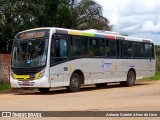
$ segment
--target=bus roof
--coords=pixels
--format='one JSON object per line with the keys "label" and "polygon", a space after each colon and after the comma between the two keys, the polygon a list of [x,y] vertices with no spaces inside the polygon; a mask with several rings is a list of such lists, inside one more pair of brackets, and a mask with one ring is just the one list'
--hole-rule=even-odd
{"label": "bus roof", "polygon": [[124,40],[132,41],[143,42],[152,43],[154,42],[150,39],[141,38],[126,36],[121,35],[120,33],[111,31],[97,30],[93,29],[87,30],[80,30],[68,29],[64,28],[50,27],[40,27],[42,28],[37,28],[26,30],[19,33],[30,31],[33,30],[37,30],[46,29],[55,30],[56,33],[65,34],[75,35],[84,36],[94,37],[101,38],[106,38],[111,39],[115,40],[113,39]]}

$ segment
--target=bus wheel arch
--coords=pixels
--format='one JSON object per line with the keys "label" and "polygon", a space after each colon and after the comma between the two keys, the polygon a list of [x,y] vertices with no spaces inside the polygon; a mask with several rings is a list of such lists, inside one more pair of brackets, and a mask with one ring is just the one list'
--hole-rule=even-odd
{"label": "bus wheel arch", "polygon": [[81,80],[81,84],[84,84],[85,79],[84,74],[81,70],[78,69],[76,70],[71,74],[76,73],[80,76]]}
{"label": "bus wheel arch", "polygon": [[121,87],[122,86],[129,87],[134,85],[135,84],[136,76],[136,72],[134,68],[130,68],[127,74],[126,81],[120,82]]}
{"label": "bus wheel arch", "polygon": [[70,82],[69,86],[67,86],[68,91],[72,92],[76,92],[80,90],[81,84],[84,84],[84,76],[83,72],[79,70],[75,70],[72,74],[70,78]]}

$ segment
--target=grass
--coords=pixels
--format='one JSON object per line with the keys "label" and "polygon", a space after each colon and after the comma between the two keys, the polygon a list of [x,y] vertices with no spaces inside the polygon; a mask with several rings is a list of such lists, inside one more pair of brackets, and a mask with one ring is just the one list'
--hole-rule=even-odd
{"label": "grass", "polygon": [[156,71],[156,72],[155,76],[147,78],[143,78],[143,80],[148,80],[149,81],[156,80],[160,80],[160,71]]}
{"label": "grass", "polygon": [[11,89],[11,88],[10,84],[6,83],[0,83],[0,91],[7,90],[7,89]]}

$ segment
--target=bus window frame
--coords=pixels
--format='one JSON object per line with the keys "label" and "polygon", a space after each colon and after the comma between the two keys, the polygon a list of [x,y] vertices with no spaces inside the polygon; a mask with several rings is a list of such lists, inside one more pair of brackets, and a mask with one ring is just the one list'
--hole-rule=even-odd
{"label": "bus window frame", "polygon": [[[91,37],[84,36],[76,35],[70,35],[70,47],[69,45],[70,49],[70,57],[71,59],[80,58],[90,58],[89,51],[90,49],[89,40]],[[87,55],[83,55],[77,56],[72,55],[73,44],[72,43],[73,37],[77,37],[84,38],[87,40]]]}
{"label": "bus window frame", "polygon": [[[121,52],[120,50],[121,54],[121,58],[128,59],[134,59],[133,52],[133,41],[125,40],[121,40],[120,45]],[[131,45],[132,51],[131,52],[131,56],[124,56],[123,53],[123,47],[122,46],[123,42],[127,42],[127,49],[128,47],[128,43],[132,44]]]}
{"label": "bus window frame", "polygon": [[[105,56],[105,49],[106,43],[105,39],[101,38],[93,37],[89,37],[89,49],[90,47],[89,52],[89,57],[92,58],[104,58]],[[90,44],[91,40],[95,40],[93,39],[100,41],[98,40],[102,40],[103,44],[104,44],[103,47],[103,51],[102,56],[91,56],[91,52],[90,54],[91,50],[91,42]],[[98,42],[98,47],[99,47],[100,42]],[[99,49],[100,48],[98,48],[98,49]]]}
{"label": "bus window frame", "polygon": [[[115,41],[116,43],[116,55],[114,56],[110,56],[110,50],[109,51],[109,57],[106,58],[114,59],[118,59],[120,54],[119,52],[120,52],[118,47],[119,45],[120,40],[116,39],[107,39],[105,40],[106,42],[104,43],[108,42],[108,44],[109,50],[110,48],[110,41]],[[107,45],[107,44],[106,43],[106,45]],[[106,48],[105,47],[105,49],[106,49]]]}
{"label": "bus window frame", "polygon": [[[70,39],[69,35],[64,34],[60,34],[54,33],[52,36],[51,40],[50,51],[50,67],[54,66],[55,65],[63,63],[69,60],[70,58],[70,51],[69,47],[70,43]],[[61,60],[63,61],[56,62],[52,64],[51,63],[51,54],[52,48],[52,44],[54,46],[53,50],[54,49],[55,52],[55,42],[56,39],[66,39],[67,43],[67,55],[69,56],[65,57],[62,58],[67,58],[65,59],[67,60]],[[52,58],[57,59],[62,57],[52,57]],[[54,56],[55,56],[55,54],[54,52]]]}
{"label": "bus window frame", "polygon": [[[143,42],[133,41],[132,42],[132,50],[133,54],[132,52],[133,56],[133,59],[144,59],[144,53]],[[134,42],[136,44],[138,44],[136,43],[141,44],[141,48],[142,52],[141,50],[142,54],[141,52],[141,57],[135,57],[134,53],[133,49],[134,51],[133,46]]]}
{"label": "bus window frame", "polygon": [[[152,43],[143,42],[143,59],[155,59],[154,46],[154,44]],[[146,57],[145,54],[145,44],[150,44],[151,46],[151,51],[152,49],[151,54],[152,54],[151,57]]]}

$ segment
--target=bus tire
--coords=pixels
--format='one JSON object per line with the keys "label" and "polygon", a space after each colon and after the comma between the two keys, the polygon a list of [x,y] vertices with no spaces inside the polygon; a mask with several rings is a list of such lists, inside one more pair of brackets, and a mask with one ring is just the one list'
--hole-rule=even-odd
{"label": "bus tire", "polygon": [[40,92],[45,93],[49,92],[50,88],[38,88],[38,89]]}
{"label": "bus tire", "polygon": [[74,73],[73,73],[70,80],[70,84],[67,88],[68,91],[71,92],[76,92],[80,90],[81,84],[81,79],[79,75],[80,74]]}
{"label": "bus tire", "polygon": [[133,71],[129,71],[127,75],[127,81],[120,82],[120,85],[123,86],[127,87],[132,86],[135,84],[136,76],[134,72]]}
{"label": "bus tire", "polygon": [[94,85],[97,87],[100,88],[106,87],[108,83],[99,83]]}

